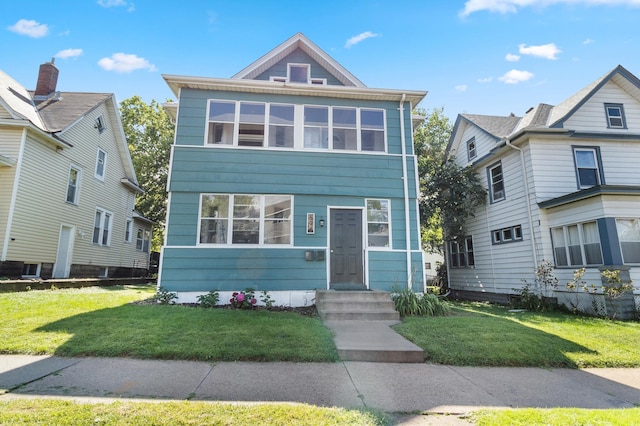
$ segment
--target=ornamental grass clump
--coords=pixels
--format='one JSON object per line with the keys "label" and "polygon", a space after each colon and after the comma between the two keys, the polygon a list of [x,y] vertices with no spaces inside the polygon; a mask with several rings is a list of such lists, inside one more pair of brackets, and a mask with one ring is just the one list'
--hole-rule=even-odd
{"label": "ornamental grass clump", "polygon": [[411,316],[441,316],[449,314],[449,307],[447,303],[439,298],[435,295],[430,293],[419,294],[408,288],[400,288],[395,285],[392,289],[392,298],[396,309],[402,317]]}

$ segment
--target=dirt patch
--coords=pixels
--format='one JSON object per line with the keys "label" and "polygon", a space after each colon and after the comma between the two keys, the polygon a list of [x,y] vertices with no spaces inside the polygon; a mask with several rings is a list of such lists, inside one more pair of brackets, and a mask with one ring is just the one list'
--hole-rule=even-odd
{"label": "dirt patch", "polygon": [[[317,317],[318,315],[317,310],[315,305],[303,307],[277,306],[268,307],[264,306],[255,306],[245,309],[238,309],[229,304],[225,305],[218,305],[213,308],[202,308],[198,303],[189,303],[179,304],[170,304],[176,306],[182,306],[200,309],[216,309],[239,310],[250,310],[254,311],[263,310],[274,312],[293,312],[304,316]],[[158,305],[158,302],[153,298],[146,299],[133,302],[130,303],[134,305]]]}

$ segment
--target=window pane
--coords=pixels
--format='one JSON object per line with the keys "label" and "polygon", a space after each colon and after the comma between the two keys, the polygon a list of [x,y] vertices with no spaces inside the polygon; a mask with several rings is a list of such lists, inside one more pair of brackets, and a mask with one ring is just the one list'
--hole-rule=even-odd
{"label": "window pane", "polygon": [[253,195],[235,195],[234,200],[233,215],[234,219],[260,219],[260,201],[259,196]]}
{"label": "window pane", "polygon": [[575,154],[576,156],[576,162],[578,167],[585,168],[596,168],[595,154],[593,150],[576,150]]}
{"label": "window pane", "polygon": [[102,212],[97,210],[95,214],[94,225],[93,237],[92,239],[93,243],[98,244],[100,240],[100,234],[102,219]]}
{"label": "window pane", "polygon": [[361,130],[362,148],[363,151],[371,151],[384,152],[384,131],[365,130]]}
{"label": "window pane", "polygon": [[102,245],[107,245],[109,240],[108,241],[109,235],[109,229],[110,225],[111,215],[105,212],[104,217],[103,228]]}
{"label": "window pane", "polygon": [[265,117],[265,104],[259,103],[254,103],[240,102],[240,123],[264,123]]}
{"label": "window pane", "polygon": [[321,126],[328,126],[328,107],[315,107],[305,106],[304,111],[304,125]]}
{"label": "window pane", "polygon": [[210,105],[209,118],[210,121],[227,122],[233,123],[235,120],[235,101],[210,101]]}
{"label": "window pane", "polygon": [[333,108],[333,127],[339,127],[356,128],[356,108]]}
{"label": "window pane", "polygon": [[201,218],[228,218],[229,206],[229,195],[202,195],[202,201]]}
{"label": "window pane", "polygon": [[328,148],[328,128],[313,127],[304,129],[304,148],[320,148],[324,149]]}
{"label": "window pane", "polygon": [[269,129],[269,147],[283,147],[292,148],[294,145],[294,126],[279,126],[271,125]]}
{"label": "window pane", "polygon": [[567,266],[568,264],[566,252],[566,247],[564,235],[563,228],[553,228],[551,232],[552,234],[552,242],[553,244],[556,263],[557,266]]}
{"label": "window pane", "polygon": [[229,145],[233,144],[234,127],[234,123],[213,123],[213,122],[209,124],[208,144],[220,144]]}
{"label": "window pane", "polygon": [[289,219],[291,214],[291,196],[265,196],[265,219]]}
{"label": "window pane", "polygon": [[389,247],[389,231],[388,224],[376,223],[368,223],[368,245],[371,247]]}
{"label": "window pane", "polygon": [[333,149],[350,150],[357,150],[357,133],[356,129],[343,129],[337,128],[333,130]]}
{"label": "window pane", "polygon": [[621,247],[623,258],[625,264],[630,263],[640,263],[640,242],[621,242]]}
{"label": "window pane", "polygon": [[225,244],[227,240],[228,219],[201,219],[200,236],[200,243],[214,243]]}
{"label": "window pane", "polygon": [[289,81],[299,83],[308,83],[308,65],[290,65],[289,70],[290,74],[289,75]]}
{"label": "window pane", "polygon": [[294,105],[270,105],[270,124],[278,124],[289,125],[293,126],[294,122]]}
{"label": "window pane", "polygon": [[382,110],[371,110],[361,109],[361,127],[367,129],[371,129],[384,130],[384,115]]}
{"label": "window pane", "polygon": [[598,184],[598,173],[596,169],[578,169],[578,173],[581,187],[590,186],[594,186]]}
{"label": "window pane", "polygon": [[389,205],[388,200],[367,200],[367,222],[381,222],[388,223],[388,213]]}
{"label": "window pane", "polygon": [[290,244],[291,240],[290,221],[285,221],[265,220],[264,244]]}
{"label": "window pane", "polygon": [[259,244],[259,236],[260,222],[257,220],[242,220],[234,219],[233,224],[233,230],[232,243],[237,244]]}
{"label": "window pane", "polygon": [[616,219],[617,230],[624,262],[625,263],[640,263],[640,221],[637,219]]}

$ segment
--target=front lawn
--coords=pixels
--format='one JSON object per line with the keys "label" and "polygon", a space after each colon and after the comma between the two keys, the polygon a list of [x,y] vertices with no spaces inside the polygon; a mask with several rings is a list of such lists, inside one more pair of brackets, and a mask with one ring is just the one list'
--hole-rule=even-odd
{"label": "front lawn", "polygon": [[21,425],[48,425],[53,424],[76,425],[219,425],[358,425],[381,425],[386,423],[383,416],[369,412],[339,408],[324,408],[301,404],[253,404],[249,405],[225,403],[191,402],[133,402],[89,403],[55,400],[28,400],[0,401],[0,424]]}
{"label": "front lawn", "polygon": [[131,303],[153,297],[155,286],[134,286],[33,291],[18,293],[0,293],[0,354],[53,354],[63,356],[94,356],[215,361],[282,361],[305,362],[334,362],[338,360],[337,352],[330,332],[318,318],[300,315],[293,312],[271,312],[263,310],[247,310],[209,309],[180,306]]}
{"label": "front lawn", "polygon": [[511,312],[505,307],[480,303],[453,303],[451,315],[440,317],[409,317],[393,328],[405,337],[424,349],[426,361],[434,363],[467,366],[558,367],[578,368],[595,367],[617,367],[621,368],[640,367],[640,352],[637,345],[640,340],[640,322],[625,322],[560,313]]}
{"label": "front lawn", "polygon": [[595,426],[613,426],[618,425],[622,426],[637,425],[640,418],[640,408],[620,409],[581,409],[571,408],[537,409],[526,408],[526,409],[494,410],[483,410],[472,414],[471,419],[476,426],[545,426],[549,425],[580,426],[586,425]]}

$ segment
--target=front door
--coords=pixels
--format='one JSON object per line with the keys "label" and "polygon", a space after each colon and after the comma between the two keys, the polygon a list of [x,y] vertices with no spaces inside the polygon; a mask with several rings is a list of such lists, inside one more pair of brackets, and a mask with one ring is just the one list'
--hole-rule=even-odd
{"label": "front door", "polygon": [[52,276],[55,278],[68,278],[69,276],[74,240],[74,227],[62,225],[60,231],[58,249]]}
{"label": "front door", "polygon": [[363,240],[362,235],[362,210],[356,209],[331,209],[330,214],[330,287],[337,289],[351,289],[364,288]]}

